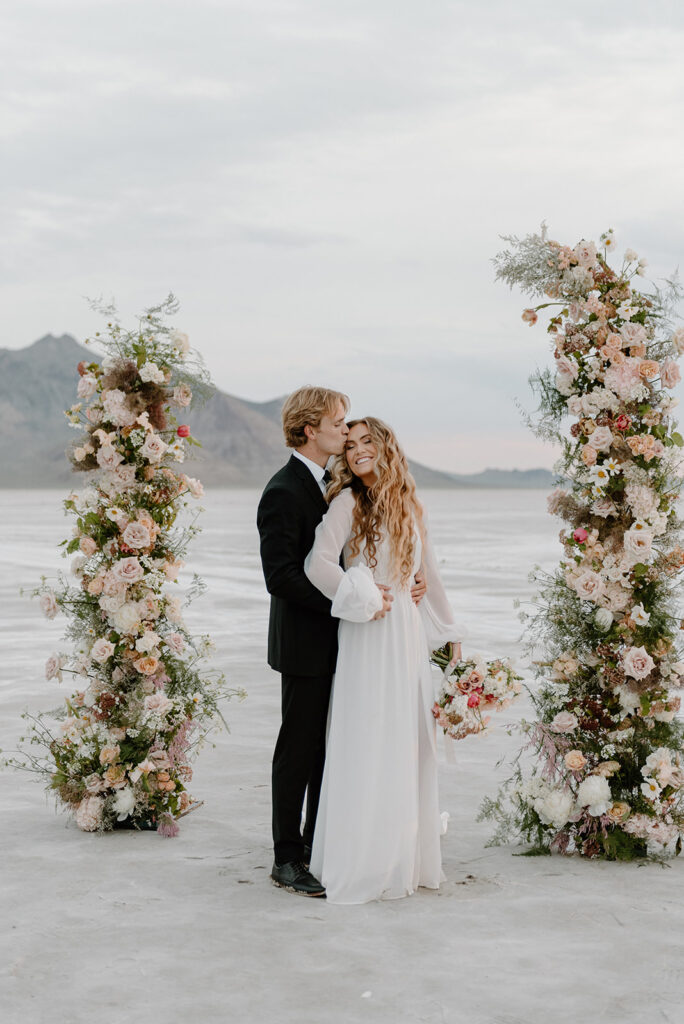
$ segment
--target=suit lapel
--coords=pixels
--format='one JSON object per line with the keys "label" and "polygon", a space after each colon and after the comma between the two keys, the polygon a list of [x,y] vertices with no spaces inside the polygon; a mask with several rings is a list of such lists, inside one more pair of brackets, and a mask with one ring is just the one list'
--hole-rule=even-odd
{"label": "suit lapel", "polygon": [[328,505],[318,484],[313,475],[306,465],[294,455],[290,459],[289,466],[303,484],[318,508],[323,512],[327,511]]}

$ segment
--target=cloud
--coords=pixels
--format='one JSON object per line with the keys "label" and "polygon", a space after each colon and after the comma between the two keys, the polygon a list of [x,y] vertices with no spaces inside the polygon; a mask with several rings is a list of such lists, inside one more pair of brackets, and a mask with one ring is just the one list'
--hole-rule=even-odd
{"label": "cloud", "polygon": [[222,387],[249,398],[266,399],[315,376],[348,387],[364,406],[382,409],[428,462],[447,459],[442,437],[473,436],[467,459],[536,458],[513,400],[525,401],[527,374],[550,356],[542,327],[530,331],[518,318],[525,300],[494,282],[491,256],[501,247],[500,233],[534,231],[545,217],[554,236],[570,241],[614,227],[620,241],[648,257],[654,277],[666,275],[682,260],[677,226],[684,212],[679,177],[684,148],[678,129],[684,85],[681,69],[684,11],[673,4],[648,6],[607,1],[598,19],[595,3],[578,0],[568,9],[530,0],[477,5],[438,0],[422,6],[397,0],[210,0],[132,3],[127,0],[9,0],[0,13],[0,133],[4,157],[0,209],[4,227],[2,267],[3,345],[21,346],[50,331],[87,335],[96,325],[82,295],[113,295],[127,316],[174,290],[182,300],[182,319]]}

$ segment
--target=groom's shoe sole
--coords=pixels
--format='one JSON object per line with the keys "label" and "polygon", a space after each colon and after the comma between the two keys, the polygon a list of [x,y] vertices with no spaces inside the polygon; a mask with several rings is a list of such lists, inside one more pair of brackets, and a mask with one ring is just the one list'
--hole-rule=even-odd
{"label": "groom's shoe sole", "polygon": [[322,890],[319,892],[306,892],[283,883],[271,878],[271,881],[273,885],[286,891],[298,895],[310,898],[326,898],[326,891]]}

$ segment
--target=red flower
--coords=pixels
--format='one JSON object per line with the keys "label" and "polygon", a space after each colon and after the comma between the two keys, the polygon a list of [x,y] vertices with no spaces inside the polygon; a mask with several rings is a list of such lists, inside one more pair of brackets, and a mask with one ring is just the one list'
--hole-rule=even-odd
{"label": "red flower", "polygon": [[467,707],[472,708],[478,707],[481,701],[480,694],[476,692],[472,692],[469,696],[467,702]]}
{"label": "red flower", "polygon": [[177,427],[177,435],[180,437],[188,437],[190,434],[190,429],[189,425],[184,424]]}
{"label": "red flower", "polygon": [[615,421],[615,426],[618,430],[623,431],[628,430],[632,422],[630,417],[625,414],[621,414]]}
{"label": "red flower", "polygon": [[588,536],[588,532],[583,528],[577,528],[573,533],[573,538],[576,542],[580,544],[586,542]]}

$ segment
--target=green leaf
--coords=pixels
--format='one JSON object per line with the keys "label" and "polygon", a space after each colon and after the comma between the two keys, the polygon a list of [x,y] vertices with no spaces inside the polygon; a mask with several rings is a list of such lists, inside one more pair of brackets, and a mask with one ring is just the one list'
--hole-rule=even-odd
{"label": "green leaf", "polygon": [[674,432],[671,436],[672,442],[678,447],[684,447],[684,439],[680,433]]}

